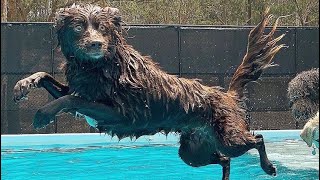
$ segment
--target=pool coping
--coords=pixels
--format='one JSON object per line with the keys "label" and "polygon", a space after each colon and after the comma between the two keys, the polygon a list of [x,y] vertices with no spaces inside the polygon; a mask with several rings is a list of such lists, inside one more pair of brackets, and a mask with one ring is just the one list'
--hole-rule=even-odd
{"label": "pool coping", "polygon": [[[74,145],[103,143],[106,144],[114,143],[125,144],[154,144],[158,143],[165,144],[178,144],[179,140],[179,134],[173,133],[169,133],[167,136],[160,133],[154,134],[156,135],[142,136],[137,139],[130,139],[129,137],[119,140],[116,136],[112,137],[103,133],[58,133],[56,134],[19,134],[1,135],[1,147],[19,146],[32,145]],[[299,135],[301,130],[254,130],[250,132],[252,132],[255,134],[262,134],[266,142],[270,141],[274,141],[286,139],[300,139]]]}
{"label": "pool coping", "polygon": [[[12,136],[12,137],[17,136],[61,136],[70,135],[74,136],[83,135],[104,135],[104,133],[53,133],[51,134],[5,134],[1,135],[1,137]],[[265,133],[271,132],[269,133],[276,132],[299,132],[303,129],[291,129],[287,130],[252,130],[249,132],[262,133],[260,132]],[[154,135],[149,135],[152,136]],[[169,134],[171,134],[170,132]],[[106,136],[108,136],[107,134]]]}

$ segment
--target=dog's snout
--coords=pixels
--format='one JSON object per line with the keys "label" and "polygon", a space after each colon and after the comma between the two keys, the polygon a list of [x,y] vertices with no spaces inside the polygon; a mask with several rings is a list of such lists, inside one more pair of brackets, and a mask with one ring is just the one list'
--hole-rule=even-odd
{"label": "dog's snout", "polygon": [[100,41],[93,41],[89,44],[87,45],[90,47],[96,49],[98,49],[102,47],[102,42]]}

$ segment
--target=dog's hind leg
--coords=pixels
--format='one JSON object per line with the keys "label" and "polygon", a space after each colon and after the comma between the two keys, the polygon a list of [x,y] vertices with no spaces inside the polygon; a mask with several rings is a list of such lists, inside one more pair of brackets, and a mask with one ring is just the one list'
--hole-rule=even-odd
{"label": "dog's hind leg", "polygon": [[260,156],[260,163],[261,167],[267,174],[275,176],[276,174],[276,169],[269,160],[266,153],[265,146],[263,138],[264,137],[260,134],[258,134],[255,136],[256,140],[255,147],[258,151]]}
{"label": "dog's hind leg", "polygon": [[230,163],[231,159],[228,157],[222,155],[214,154],[212,157],[212,164],[219,164],[221,165],[223,169],[223,173],[222,180],[229,180],[230,174]]}
{"label": "dog's hind leg", "polygon": [[56,99],[63,96],[68,94],[69,88],[69,87],[61,83],[56,80],[49,74],[45,72],[37,72],[28,77],[18,81],[14,87],[13,92],[14,90],[14,101],[16,102],[24,99],[30,91],[31,89],[35,88],[39,88],[43,87],[44,88]]}

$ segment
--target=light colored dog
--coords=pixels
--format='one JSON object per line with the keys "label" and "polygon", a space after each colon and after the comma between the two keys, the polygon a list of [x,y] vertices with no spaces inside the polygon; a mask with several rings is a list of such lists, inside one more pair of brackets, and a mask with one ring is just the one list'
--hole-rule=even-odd
{"label": "light colored dog", "polygon": [[314,144],[319,149],[319,68],[313,68],[313,69],[299,73],[296,77],[289,82],[288,91],[289,105],[292,111],[292,114],[296,121],[303,122],[307,122],[304,127],[300,135],[301,137],[307,144],[310,148]]}
{"label": "light colored dog", "polygon": [[319,112],[318,110],[317,114],[306,123],[300,135],[300,136],[307,144],[310,148],[311,147],[313,143],[318,149],[319,147]]}

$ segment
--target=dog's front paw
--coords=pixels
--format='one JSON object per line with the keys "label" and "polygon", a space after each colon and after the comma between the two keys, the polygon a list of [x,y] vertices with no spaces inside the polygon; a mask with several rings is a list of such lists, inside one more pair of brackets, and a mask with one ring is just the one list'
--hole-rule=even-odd
{"label": "dog's front paw", "polygon": [[19,101],[27,99],[27,94],[31,91],[29,90],[35,88],[39,87],[39,83],[42,78],[47,74],[43,72],[38,72],[28,77],[18,81],[14,87],[13,92],[14,96],[13,99],[15,102],[19,102]]}
{"label": "dog's front paw", "polygon": [[44,113],[40,110],[39,109],[35,115],[33,123],[34,128],[37,129],[43,128],[54,121],[54,116],[52,116],[48,114]]}

